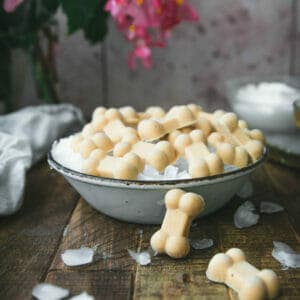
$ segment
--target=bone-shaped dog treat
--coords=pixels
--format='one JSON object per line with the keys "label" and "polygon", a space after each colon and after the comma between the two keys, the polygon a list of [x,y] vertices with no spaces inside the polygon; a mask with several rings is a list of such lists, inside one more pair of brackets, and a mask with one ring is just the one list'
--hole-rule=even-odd
{"label": "bone-shaped dog treat", "polygon": [[186,106],[174,106],[165,116],[164,118],[155,120],[152,119],[148,120],[142,120],[138,125],[138,132],[141,139],[147,141],[151,141],[156,140],[173,131],[193,124],[197,121],[196,120],[193,114],[190,109]]}
{"label": "bone-shaped dog treat", "polygon": [[211,146],[215,147],[217,151],[217,153],[225,164],[233,165],[239,167],[244,167],[248,164],[249,156],[247,152],[244,148],[240,146],[236,146],[226,142],[224,137],[221,133],[217,132],[214,132],[209,135],[208,140],[208,144]]}
{"label": "bone-shaped dog treat", "polygon": [[170,164],[175,161],[176,157],[175,149],[173,147],[169,142],[165,141],[161,141],[156,144],[145,142],[140,141],[131,145],[129,142],[121,142],[115,145],[113,153],[115,157],[121,157],[130,152],[137,154],[140,157],[145,160],[146,163],[154,168],[160,172],[164,170]]}
{"label": "bone-shaped dog treat", "polygon": [[174,142],[174,147],[181,156],[185,156],[188,162],[189,166],[189,173],[193,178],[197,177],[201,177],[219,174],[224,172],[224,165],[221,159],[218,154],[211,153],[207,147],[204,143],[204,138],[203,134],[201,130],[194,130],[187,134],[181,134],[177,136]]}
{"label": "bone-shaped dog treat", "polygon": [[238,123],[239,127],[244,130],[249,137],[255,140],[257,140],[264,144],[265,143],[265,139],[263,134],[261,130],[257,129],[252,129],[251,131],[248,127],[248,126],[247,122],[243,120],[239,120]]}
{"label": "bone-shaped dog treat", "polygon": [[247,262],[244,252],[241,249],[233,248],[224,253],[217,253],[210,261],[206,273],[208,279],[212,281],[225,284],[237,292],[240,300],[252,300],[273,299],[278,295],[279,289],[279,283],[277,275],[272,270],[266,269],[260,271],[252,265]]}
{"label": "bone-shaped dog treat", "polygon": [[216,175],[224,172],[224,165],[221,159],[218,154],[209,152],[207,146],[203,143],[198,142],[192,144],[185,149],[185,155],[187,159],[189,166],[189,173],[193,178],[198,177],[203,177],[207,176]]}
{"label": "bone-shaped dog treat", "polygon": [[136,125],[139,121],[139,116],[135,109],[131,106],[125,106],[120,108],[119,107],[119,112],[120,112],[126,124],[131,125]]}
{"label": "bone-shaped dog treat", "polygon": [[262,155],[263,151],[263,145],[260,141],[252,139],[245,133],[245,131],[238,126],[238,119],[235,113],[225,113],[219,118],[212,116],[211,119],[214,125],[218,132],[222,133],[226,140],[228,142],[234,145],[240,146],[244,147],[250,156],[253,162],[255,162]]}
{"label": "bone-shaped dog treat", "polygon": [[103,132],[98,132],[88,137],[90,138],[85,138],[80,134],[75,135],[72,139],[71,144],[71,146],[74,152],[79,152],[83,158],[87,158],[93,150],[98,148],[102,150],[106,153],[112,150],[113,146],[113,144],[109,137]]}
{"label": "bone-shaped dog treat", "polygon": [[125,141],[125,135],[128,139],[130,133],[131,137],[134,136],[135,136],[135,140],[138,140],[138,134],[136,130],[136,129],[129,127],[125,126],[123,122],[120,120],[117,119],[107,123],[104,127],[103,130],[110,138],[114,143],[117,143],[123,139],[123,137]]}
{"label": "bone-shaped dog treat", "polygon": [[137,178],[139,172],[143,171],[144,165],[141,159],[136,155],[132,153],[129,153],[123,157],[119,158],[107,155],[105,152],[99,149],[96,149],[91,152],[89,157],[84,161],[82,168],[85,173],[90,175],[106,177],[120,179],[133,180]]}
{"label": "bone-shaped dog treat", "polygon": [[180,258],[184,257],[189,253],[190,247],[188,239],[188,236],[192,220],[204,209],[205,204],[203,199],[200,195],[193,193],[187,193],[180,189],[172,189],[166,193],[165,197],[166,213],[161,228],[152,235],[150,243],[153,250],[159,253],[165,253],[171,257],[176,258]]}

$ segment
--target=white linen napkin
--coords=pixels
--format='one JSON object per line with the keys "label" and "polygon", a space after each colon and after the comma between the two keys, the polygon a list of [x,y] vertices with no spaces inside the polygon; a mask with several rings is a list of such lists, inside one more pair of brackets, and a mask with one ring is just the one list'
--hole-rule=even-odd
{"label": "white linen napkin", "polygon": [[60,137],[67,135],[79,130],[82,126],[84,122],[82,112],[77,108],[69,104],[61,104],[57,105],[45,105],[33,107],[28,107],[6,115],[0,116],[0,215],[8,215],[17,211],[22,206],[23,195],[26,179],[26,171],[35,163],[45,156],[45,155],[50,148],[53,141]]}

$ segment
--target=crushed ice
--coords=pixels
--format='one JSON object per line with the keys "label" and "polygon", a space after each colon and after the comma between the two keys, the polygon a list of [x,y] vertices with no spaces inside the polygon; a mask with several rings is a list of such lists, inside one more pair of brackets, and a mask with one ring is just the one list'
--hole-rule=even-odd
{"label": "crushed ice", "polygon": [[241,191],[237,192],[237,196],[243,199],[250,197],[253,193],[253,185],[251,181],[249,180],[247,180],[240,190]]}
{"label": "crushed ice", "polygon": [[63,232],[63,236],[64,238],[67,234],[68,230],[68,226],[67,224],[64,228]]}
{"label": "crushed ice", "polygon": [[57,300],[62,299],[68,296],[69,294],[69,290],[62,288],[58,286],[47,283],[41,283],[34,286],[34,287],[32,291],[32,296],[40,300]]}
{"label": "crushed ice", "polygon": [[78,249],[69,249],[62,253],[61,257],[65,265],[70,266],[78,266],[90,263],[93,261],[94,254],[95,252],[95,248],[82,247]]}
{"label": "crushed ice", "polygon": [[261,213],[265,213],[270,214],[282,211],[285,209],[280,205],[276,203],[266,201],[262,201],[261,203],[260,201],[260,211]]}
{"label": "crushed ice", "polygon": [[[163,173],[160,173],[149,165],[145,165],[144,171],[139,174],[137,179],[142,181],[153,180],[166,180],[187,179],[191,178],[188,172],[188,164],[186,158],[179,158],[175,163],[175,164],[167,166]],[[55,143],[51,151],[54,159],[64,166],[70,169],[77,171],[82,172],[82,167],[84,160],[79,153],[74,152],[71,147],[71,141],[73,136],[68,136],[70,137],[60,139],[59,142]],[[224,168],[226,173],[237,168],[233,166],[225,165]]]}
{"label": "crushed ice", "polygon": [[136,252],[129,249],[128,250],[129,255],[139,264],[142,265],[147,265],[151,263],[151,258],[150,253],[146,251],[140,252]]}
{"label": "crushed ice", "polygon": [[254,204],[250,201],[246,201],[246,202],[239,206],[234,215],[234,223],[237,228],[244,228],[252,226],[258,223],[259,215],[255,213],[254,214],[255,208]]}
{"label": "crushed ice", "polygon": [[300,254],[295,252],[293,249],[286,244],[282,242],[277,241],[273,241],[273,243],[274,247],[272,251],[272,255],[276,260],[280,262],[283,268],[283,269],[294,268],[300,268]]}
{"label": "crushed ice", "polygon": [[190,243],[193,249],[197,250],[206,249],[212,247],[214,243],[212,239],[192,239],[191,238]]}
{"label": "crushed ice", "polygon": [[94,297],[90,295],[86,292],[82,292],[81,294],[71,297],[70,300],[94,300]]}
{"label": "crushed ice", "polygon": [[184,179],[188,179],[191,177],[190,176],[186,170],[181,170],[176,164],[174,165],[170,165],[166,167],[163,173],[159,173],[157,170],[152,167],[148,165],[145,165],[144,171],[139,174],[137,179],[140,180],[165,180]]}

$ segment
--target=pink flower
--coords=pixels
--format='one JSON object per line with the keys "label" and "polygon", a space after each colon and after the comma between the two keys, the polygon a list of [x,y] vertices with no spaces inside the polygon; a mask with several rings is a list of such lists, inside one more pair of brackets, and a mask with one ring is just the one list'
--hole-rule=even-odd
{"label": "pink flower", "polygon": [[3,8],[7,13],[11,13],[24,1],[22,0],[4,0]]}
{"label": "pink flower", "polygon": [[156,47],[165,47],[167,38],[170,36],[170,30],[176,25],[183,21],[198,21],[198,13],[188,4],[188,0],[108,0],[106,4],[105,9],[110,12],[116,23],[118,28],[124,35],[134,46],[133,50],[129,53],[128,62],[131,68],[136,68],[136,59],[140,59],[146,68],[150,68],[152,65],[152,55],[151,48]]}

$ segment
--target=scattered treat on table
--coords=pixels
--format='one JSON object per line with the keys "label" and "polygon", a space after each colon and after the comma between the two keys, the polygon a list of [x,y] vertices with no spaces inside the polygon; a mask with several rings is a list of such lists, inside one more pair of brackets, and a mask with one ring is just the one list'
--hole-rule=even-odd
{"label": "scattered treat on table", "polygon": [[289,268],[300,268],[300,253],[296,253],[291,247],[286,244],[282,242],[276,241],[273,242],[274,247],[272,251],[272,255],[277,261],[281,263],[283,269],[285,270]]}
{"label": "scattered treat on table", "polygon": [[125,106],[118,109],[101,107],[96,108],[92,116],[91,122],[85,125],[81,131],[68,138],[72,141],[62,139],[54,145],[52,151],[54,158],[63,165],[72,169],[89,175],[128,180],[167,180],[197,178],[220,174],[244,167],[260,158],[263,154],[264,144],[264,137],[260,130],[255,129],[250,130],[247,123],[243,120],[238,120],[235,114],[219,110],[212,113],[204,112],[201,106],[194,104],[173,106],[167,112],[159,106],[148,107],[144,112],[139,112],[130,106]]}
{"label": "scattered treat on table", "polygon": [[217,253],[210,261],[206,273],[208,279],[214,282],[223,283],[237,292],[240,300],[250,300],[273,299],[279,294],[279,281],[277,275],[272,270],[268,269],[259,270],[249,263],[247,261],[244,252],[237,248],[233,248],[224,253]]}
{"label": "scattered treat on table", "polygon": [[259,218],[259,214],[254,213],[255,209],[254,205],[251,201],[247,201],[243,203],[243,204],[239,206],[234,215],[234,223],[237,228],[241,229],[250,227],[258,223]]}
{"label": "scattered treat on table", "polygon": [[191,224],[194,218],[204,209],[205,203],[203,199],[200,195],[193,193],[188,193],[180,189],[172,189],[166,193],[165,197],[166,213],[160,230],[159,230],[152,235],[150,243],[153,250],[158,253],[165,253],[173,258],[181,258],[186,256],[189,252],[190,248],[188,237]]}

